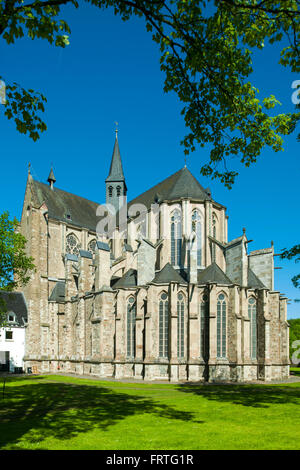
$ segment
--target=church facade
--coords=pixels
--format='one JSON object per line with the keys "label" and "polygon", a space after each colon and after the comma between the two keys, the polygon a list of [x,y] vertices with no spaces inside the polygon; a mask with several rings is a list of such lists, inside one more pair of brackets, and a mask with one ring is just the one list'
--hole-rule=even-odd
{"label": "church facade", "polygon": [[281,379],[289,376],[289,340],[287,318],[287,299],[274,289],[274,246],[248,253],[248,240],[245,231],[235,239],[228,241],[226,208],[213,200],[210,190],[203,188],[186,167],[181,169],[127,204],[127,190],[117,136],[106,184],[106,202],[104,206],[56,188],[54,175],[51,169],[47,185],[37,181],[28,173],[20,230],[27,239],[28,254],[34,257],[36,270],[24,291],[28,309],[26,332],[25,368],[33,367],[41,373],[62,371],[104,377],[150,380],[232,382]]}

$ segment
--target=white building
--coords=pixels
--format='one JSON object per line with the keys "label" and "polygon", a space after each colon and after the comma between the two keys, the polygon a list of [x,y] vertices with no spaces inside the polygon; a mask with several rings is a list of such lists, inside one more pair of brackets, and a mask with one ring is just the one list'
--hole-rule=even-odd
{"label": "white building", "polygon": [[27,321],[27,307],[23,293],[17,293],[1,292],[1,297],[4,301],[7,312],[6,317],[7,322],[5,327],[0,329],[0,371],[15,372],[20,370],[14,368],[20,368],[24,369],[24,365],[23,361],[25,350],[25,325]]}

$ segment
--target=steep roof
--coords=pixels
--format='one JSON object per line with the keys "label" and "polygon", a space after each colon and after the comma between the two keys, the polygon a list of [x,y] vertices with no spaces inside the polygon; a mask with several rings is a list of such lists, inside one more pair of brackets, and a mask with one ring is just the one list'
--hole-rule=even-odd
{"label": "steep roof", "polygon": [[113,152],[110,168],[108,178],[107,176],[106,182],[125,182],[125,179],[122,164],[119,147],[117,135],[116,133],[116,137]]}
{"label": "steep roof", "polygon": [[51,182],[55,183],[56,181],[53,170],[53,168],[51,168],[48,178],[49,179],[46,181]]}
{"label": "steep roof", "polygon": [[96,232],[96,225],[102,217],[96,216],[96,211],[99,204],[60,189],[56,188],[51,189],[49,185],[33,180],[33,186],[37,201],[38,204],[42,205],[43,201],[47,205],[49,218],[69,223],[76,226],[86,228]]}
{"label": "steep roof", "polygon": [[204,284],[208,282],[215,282],[218,284],[226,284],[231,286],[232,282],[228,277],[216,263],[214,262],[202,271],[198,271],[198,284]]}
{"label": "steep roof", "polygon": [[55,285],[50,295],[49,300],[50,301],[61,302],[65,301],[65,281],[58,281]]}
{"label": "steep roof", "polygon": [[[42,205],[43,201],[47,205],[49,218],[69,223],[75,226],[86,228],[92,231],[96,231],[97,223],[102,219],[95,213],[100,204],[76,195],[54,187],[52,188],[47,184],[32,180],[35,195],[37,204]],[[171,201],[187,197],[198,201],[211,200],[210,191],[204,189],[188,169],[185,167],[180,170],[159,183],[128,203],[128,209],[133,204],[137,203],[145,205],[149,209],[153,203],[165,200]],[[119,149],[118,139],[116,138],[110,170],[109,175],[105,182],[114,181],[125,181]]]}
{"label": "steep roof", "polygon": [[24,321],[27,322],[28,315],[26,301],[23,292],[12,292],[0,291],[0,297],[5,303],[4,307],[7,312],[13,312],[16,316],[16,321],[19,326],[24,326]]}
{"label": "steep roof", "polygon": [[137,271],[133,269],[129,269],[120,279],[113,283],[113,288],[136,287],[137,285]]}
{"label": "steep roof", "polygon": [[208,190],[206,191],[186,167],[184,167],[158,184],[148,190],[128,203],[128,208],[133,204],[143,204],[148,208],[150,208],[151,204],[165,200],[174,200],[187,197],[201,201],[207,200],[211,200],[210,194]]}
{"label": "steep roof", "polygon": [[253,288],[267,288],[249,267],[248,270],[248,287]]}
{"label": "steep roof", "polygon": [[152,282],[157,284],[173,282],[182,283],[186,284],[186,282],[182,276],[173,268],[170,263],[167,263],[162,270],[157,273],[156,274]]}

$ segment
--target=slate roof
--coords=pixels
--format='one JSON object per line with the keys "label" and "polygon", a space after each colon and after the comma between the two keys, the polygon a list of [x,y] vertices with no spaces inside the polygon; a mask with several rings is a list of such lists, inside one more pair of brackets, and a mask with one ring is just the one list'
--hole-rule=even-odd
{"label": "slate roof", "polygon": [[11,292],[1,291],[0,294],[1,299],[5,302],[5,308],[7,312],[13,312],[16,317],[16,323],[20,326],[24,326],[24,322],[27,322],[28,317],[26,301],[23,292]]}
{"label": "slate roof", "polygon": [[[33,188],[37,204],[41,205],[45,203],[48,209],[48,215],[50,219],[62,221],[81,228],[85,228],[95,232],[97,224],[104,216],[96,216],[96,210],[100,204],[79,196],[54,187],[52,188],[47,184],[33,180]],[[153,187],[128,203],[128,210],[131,205],[136,203],[143,204],[149,209],[153,203],[165,200],[175,200],[185,197],[200,201],[211,200],[209,189],[205,190],[187,168],[185,167],[180,170]],[[117,138],[116,139],[109,175],[106,181],[125,181]]]}
{"label": "slate roof", "polygon": [[173,282],[181,283],[185,284],[187,283],[183,277],[173,268],[170,263],[167,263],[162,270],[157,273],[156,274],[152,282],[157,284]]}
{"label": "slate roof", "polygon": [[233,283],[217,264],[214,262],[202,271],[198,271],[198,276],[197,278],[198,284],[204,284],[210,282],[215,282],[218,284],[224,284],[229,285],[233,284]]}
{"label": "slate roof", "polygon": [[174,200],[186,197],[201,201],[207,200],[211,200],[210,194],[209,190],[205,190],[187,168],[184,167],[158,184],[148,190],[128,203],[128,208],[133,204],[142,204],[149,208],[156,202],[160,202],[164,200]]}
{"label": "slate roof", "polygon": [[[51,189],[49,185],[33,180],[34,190],[38,204],[42,205],[43,201],[47,205],[49,218],[52,219],[69,223],[75,226],[85,228],[95,232],[97,224],[102,217],[96,216],[96,211],[99,204],[60,189],[56,188]],[[66,218],[68,213],[71,218]]]}
{"label": "slate roof", "polygon": [[253,288],[266,288],[266,287],[262,282],[249,267],[248,269],[248,287]]}
{"label": "slate roof", "polygon": [[65,300],[65,281],[58,281],[54,287],[50,295],[49,300],[49,301],[62,302]]}
{"label": "slate roof", "polygon": [[122,277],[115,282],[113,284],[113,288],[135,287],[137,286],[137,271],[134,269],[129,269]]}
{"label": "slate roof", "polygon": [[117,135],[116,136],[113,152],[109,174],[106,180],[104,181],[109,182],[125,182],[125,180],[122,163],[120,153]]}
{"label": "slate roof", "polygon": [[51,168],[48,178],[49,179],[46,181],[51,182],[55,183],[56,181],[54,174],[53,169]]}

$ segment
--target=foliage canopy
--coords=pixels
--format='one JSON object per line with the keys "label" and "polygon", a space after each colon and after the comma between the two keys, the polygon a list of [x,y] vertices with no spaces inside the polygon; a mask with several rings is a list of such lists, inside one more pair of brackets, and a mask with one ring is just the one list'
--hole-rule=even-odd
{"label": "foliage canopy", "polygon": [[[0,217],[0,295],[2,290],[7,291],[13,291],[25,285],[29,282],[31,273],[34,270],[33,257],[27,257],[25,250],[26,246],[26,240],[24,236],[16,231],[18,227],[18,221],[15,219],[11,221],[7,212],[5,212]],[[0,326],[2,323],[4,314],[6,310],[4,302],[0,296]]]}
{"label": "foliage canopy", "polygon": [[[160,67],[165,74],[164,91],[174,91],[183,105],[182,112],[188,132],[182,141],[185,153],[193,152],[197,145],[209,144],[211,148],[209,161],[202,166],[201,173],[212,178],[218,178],[230,189],[238,173],[227,168],[228,156],[236,156],[246,167],[255,162],[266,145],[277,152],[283,149],[283,136],[293,132],[300,113],[274,114],[274,108],[280,104],[273,94],[263,99],[258,98],[259,91],[248,79],[253,70],[251,57],[254,49],[263,49],[265,40],[273,43],[285,40],[285,47],[281,49],[280,63],[295,72],[300,71],[299,54],[299,12],[300,0],[217,0],[213,1],[199,0],[84,0],[99,9],[111,8],[125,21],[135,15],[144,18],[147,29],[161,50]],[[27,2],[23,0],[0,0],[0,34],[9,45],[25,35],[31,38],[41,38],[56,46],[65,47],[69,44],[70,29],[66,21],[60,18],[61,7],[68,4],[78,8],[80,3],[75,0],[52,0]],[[37,140],[47,127],[40,117],[46,99],[43,95],[32,90],[24,90],[19,84],[6,84],[6,103],[4,112],[8,119],[14,119],[18,130]]]}

